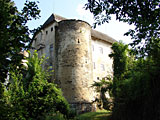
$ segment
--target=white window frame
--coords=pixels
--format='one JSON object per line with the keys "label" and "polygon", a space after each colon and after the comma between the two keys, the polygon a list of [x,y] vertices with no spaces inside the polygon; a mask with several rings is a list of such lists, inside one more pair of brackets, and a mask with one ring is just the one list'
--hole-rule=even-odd
{"label": "white window frame", "polygon": [[101,64],[100,67],[101,67],[101,71],[105,71],[105,67],[104,64]]}
{"label": "white window frame", "polygon": [[92,45],[92,51],[94,51],[94,45]]}
{"label": "white window frame", "polygon": [[103,53],[103,48],[101,47],[99,47],[99,50],[102,55]]}
{"label": "white window frame", "polygon": [[96,65],[94,61],[93,64],[93,69],[96,69]]}

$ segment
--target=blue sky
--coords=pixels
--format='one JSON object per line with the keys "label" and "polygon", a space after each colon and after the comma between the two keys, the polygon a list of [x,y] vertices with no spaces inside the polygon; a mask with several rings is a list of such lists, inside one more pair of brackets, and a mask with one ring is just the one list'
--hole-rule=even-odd
{"label": "blue sky", "polygon": [[[52,13],[54,13],[63,17],[70,19],[80,19],[86,21],[92,25],[94,21],[93,16],[90,12],[83,9],[84,4],[87,3],[87,0],[39,0],[39,5],[38,3],[39,8],[41,11],[40,16],[41,14],[41,18],[35,21],[35,20],[30,21],[28,24],[29,28],[31,29],[36,28],[44,23]],[[116,21],[113,16],[112,21],[111,19],[110,23],[106,23],[102,25],[97,27],[96,30],[100,31],[108,35],[117,40],[117,41],[122,40],[126,43],[132,42],[131,41],[130,37],[123,36],[124,33],[128,31],[128,29],[133,28],[133,26],[130,26],[121,22]],[[13,0],[20,11],[22,9],[24,4],[26,0]]]}

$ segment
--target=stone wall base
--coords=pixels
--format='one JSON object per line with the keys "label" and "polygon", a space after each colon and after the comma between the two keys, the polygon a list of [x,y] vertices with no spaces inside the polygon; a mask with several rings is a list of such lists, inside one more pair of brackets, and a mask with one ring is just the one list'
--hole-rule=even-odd
{"label": "stone wall base", "polygon": [[92,103],[88,103],[82,102],[84,103],[79,102],[77,103],[70,103],[70,106],[71,110],[75,111],[77,115],[78,114],[82,114],[83,113],[96,111],[96,105],[95,105]]}

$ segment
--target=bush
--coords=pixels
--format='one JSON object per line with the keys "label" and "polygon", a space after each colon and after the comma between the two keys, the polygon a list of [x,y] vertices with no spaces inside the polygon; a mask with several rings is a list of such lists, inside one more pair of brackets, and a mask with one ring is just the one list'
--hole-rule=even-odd
{"label": "bush", "polygon": [[[159,83],[160,77],[160,64],[159,59],[156,58],[160,56],[158,56],[155,58],[154,54],[149,55],[145,58],[141,58],[133,59],[133,56],[129,54],[124,54],[122,52],[118,53],[120,47],[121,50],[122,49],[126,46],[119,43],[114,44],[114,45],[116,49],[113,49],[114,53],[112,53],[112,56],[116,63],[115,65],[114,63],[114,70],[113,91],[114,101],[113,116],[113,120],[158,120],[160,117],[160,110],[159,112],[160,106],[159,107],[160,101],[159,93],[160,91],[159,87],[160,83],[160,81]],[[121,66],[121,61],[126,61],[124,62],[126,65]],[[118,67],[122,67],[123,71],[117,72],[121,69]],[[118,56],[121,56],[121,60],[120,58],[118,62]],[[158,53],[159,55],[159,52],[155,52]],[[126,49],[129,52],[130,51]],[[119,55],[122,54],[124,55]]]}
{"label": "bush", "polygon": [[22,70],[23,69],[18,69],[11,72],[10,81],[11,79],[11,84],[9,85],[8,94],[8,101],[7,105],[9,106],[10,110],[10,112],[6,117],[11,120],[19,119],[22,120],[31,120],[44,119],[47,117],[48,113],[55,113],[59,112],[60,113],[66,118],[68,117],[69,111],[70,111],[68,102],[66,100],[62,95],[62,93],[60,89],[53,83],[49,83],[47,80],[49,75],[46,71],[42,70],[41,64],[43,63],[43,59],[38,59],[38,54],[35,52],[33,56],[34,57],[28,58],[28,64],[27,62],[28,67]]}

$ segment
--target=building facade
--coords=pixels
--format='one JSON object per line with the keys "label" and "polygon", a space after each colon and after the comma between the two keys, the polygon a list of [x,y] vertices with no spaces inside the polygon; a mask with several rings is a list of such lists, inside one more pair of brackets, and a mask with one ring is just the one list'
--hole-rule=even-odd
{"label": "building facade", "polygon": [[37,49],[39,57],[43,55],[49,58],[44,68],[49,67],[55,71],[52,76],[52,80],[59,85],[62,90],[64,96],[68,101],[72,105],[70,106],[78,111],[76,112],[81,112],[90,111],[94,109],[92,104],[95,99],[97,95],[92,87],[91,87],[94,82],[100,80],[108,75],[112,75],[112,59],[108,56],[111,52],[111,48],[112,44],[117,41],[104,34],[94,30],[91,27],[87,22],[79,20],[67,19],[57,15],[52,14],[48,19],[43,25],[41,30],[35,34],[34,39],[32,43],[32,48],[31,53]]}

